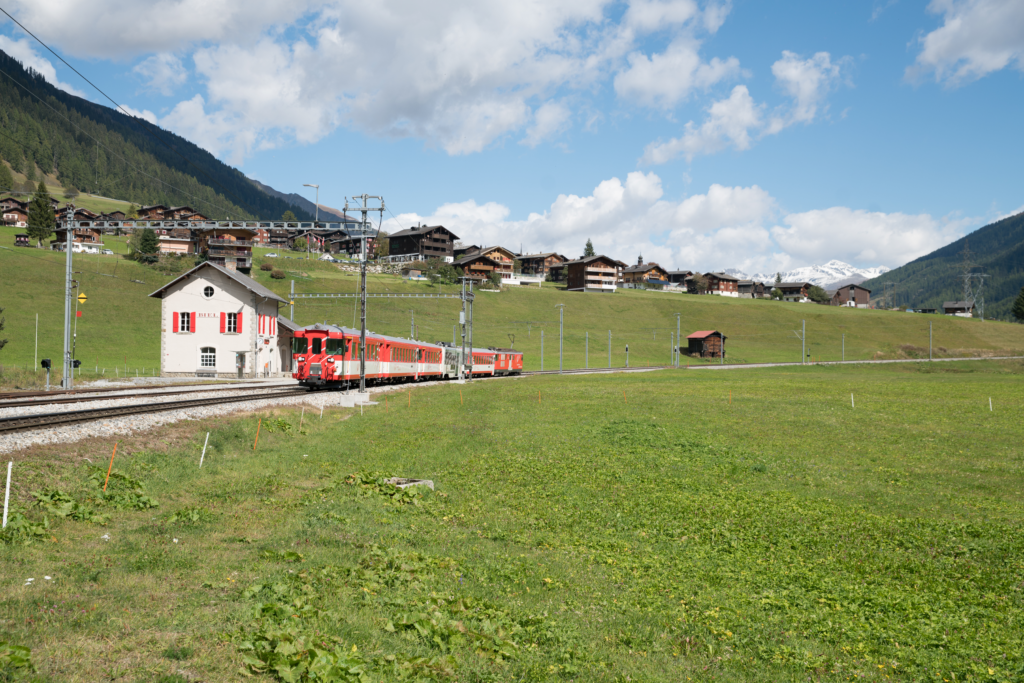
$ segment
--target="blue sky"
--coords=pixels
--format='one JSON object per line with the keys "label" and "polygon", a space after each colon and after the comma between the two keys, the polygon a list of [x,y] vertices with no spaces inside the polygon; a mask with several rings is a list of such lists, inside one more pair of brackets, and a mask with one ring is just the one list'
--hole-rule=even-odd
{"label": "blue sky", "polygon": [[[120,102],[282,191],[311,192],[302,183],[320,183],[322,203],[340,208],[346,196],[364,192],[386,196],[392,230],[422,221],[447,225],[466,241],[578,255],[589,237],[600,251],[629,262],[641,255],[671,268],[771,272],[838,259],[861,267],[901,265],[1024,205],[1015,165],[1024,139],[1020,118],[1024,61],[1024,3],[1011,0],[883,0],[841,3],[554,0],[481,2],[388,0],[375,3],[256,0],[165,0],[141,5],[130,0],[17,0],[6,9]],[[63,87],[99,102],[99,96],[8,21],[0,27],[0,47]]]}

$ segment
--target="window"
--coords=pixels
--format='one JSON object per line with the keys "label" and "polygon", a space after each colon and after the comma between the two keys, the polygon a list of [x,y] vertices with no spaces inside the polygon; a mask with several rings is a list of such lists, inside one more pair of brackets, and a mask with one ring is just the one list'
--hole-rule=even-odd
{"label": "window", "polygon": [[238,333],[238,313],[228,313],[226,321],[226,332],[231,333]]}
{"label": "window", "polygon": [[191,313],[184,312],[186,313],[179,313],[179,331],[184,332],[192,332],[191,325]]}
{"label": "window", "polygon": [[216,350],[212,347],[202,347],[200,350],[200,367],[205,368],[216,368]]}
{"label": "window", "polygon": [[213,297],[214,293],[214,288],[211,286],[206,286],[203,291],[203,295],[208,299]]}
{"label": "window", "polygon": [[347,342],[343,339],[336,339],[328,338],[326,341],[326,353],[330,355],[344,355],[347,349]]}
{"label": "window", "polygon": [[292,353],[296,355],[307,354],[307,339],[304,337],[294,337],[292,340]]}

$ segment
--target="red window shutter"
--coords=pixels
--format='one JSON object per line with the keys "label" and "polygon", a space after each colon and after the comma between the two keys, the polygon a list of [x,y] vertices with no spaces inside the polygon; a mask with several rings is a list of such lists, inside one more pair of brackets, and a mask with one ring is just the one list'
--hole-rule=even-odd
{"label": "red window shutter", "polygon": [[190,332],[196,332],[197,314],[194,312],[190,314]]}
{"label": "red window shutter", "polygon": [[272,328],[271,333],[272,335],[276,335],[276,318],[272,318],[272,324],[271,322]]}
{"label": "red window shutter", "polygon": [[177,333],[179,330],[179,316],[178,312],[172,312],[172,332]]}
{"label": "red window shutter", "polygon": [[226,329],[226,313],[221,311],[220,316],[220,333],[225,333]]}
{"label": "red window shutter", "polygon": [[242,323],[243,315],[240,311],[236,316],[236,332],[241,334],[242,330]]}

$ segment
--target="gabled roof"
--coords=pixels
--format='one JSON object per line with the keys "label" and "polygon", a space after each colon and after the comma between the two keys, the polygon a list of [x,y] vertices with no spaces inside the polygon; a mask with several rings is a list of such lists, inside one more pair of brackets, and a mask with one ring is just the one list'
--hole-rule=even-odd
{"label": "gabled roof", "polygon": [[943,303],[943,308],[953,308],[974,309],[974,302],[958,301],[948,301]]}
{"label": "gabled roof", "polygon": [[538,259],[552,257],[557,257],[566,260],[564,256],[555,252],[547,252],[549,253],[527,254],[520,254],[517,258],[521,260],[530,259]]}
{"label": "gabled roof", "polygon": [[391,238],[409,236],[423,235],[436,229],[440,228],[452,235],[453,239],[458,239],[458,237],[444,226],[438,225],[433,226],[422,226],[415,228],[411,228],[392,233],[389,237]]}
{"label": "gabled roof", "polygon": [[738,282],[739,278],[723,273],[717,272],[710,272],[705,274],[705,277],[709,276],[714,277],[719,280],[734,281]]}
{"label": "gabled roof", "polygon": [[460,265],[469,263],[479,259],[483,259],[499,267],[501,264],[488,256],[477,252],[476,253],[468,254],[454,261],[452,265]]}
{"label": "gabled roof", "polygon": [[692,275],[694,271],[682,270],[677,270],[673,271],[666,271],[671,275]]}
{"label": "gabled roof", "polygon": [[257,295],[263,298],[277,301],[281,303],[289,303],[284,299],[248,276],[226,268],[211,262],[204,262],[163,286],[148,296],[162,299],[168,289],[179,282],[187,279],[202,269],[207,268],[213,268]]}
{"label": "gabled roof", "polygon": [[632,266],[625,268],[623,272],[626,273],[634,273],[639,272],[644,273],[656,269],[662,270],[662,272],[667,272],[656,263],[646,263]]}
{"label": "gabled roof", "polygon": [[595,256],[585,257],[567,262],[562,265],[584,264],[588,264],[598,260],[603,260],[613,265],[620,263],[610,257],[602,255],[593,255]]}
{"label": "gabled roof", "polygon": [[721,333],[715,330],[708,330],[706,331],[699,331],[691,334],[687,336],[687,339],[703,339],[713,335],[718,335],[724,337]]}
{"label": "gabled roof", "polygon": [[772,287],[784,288],[797,288],[810,287],[814,284],[810,282],[782,282],[784,283],[773,284]]}

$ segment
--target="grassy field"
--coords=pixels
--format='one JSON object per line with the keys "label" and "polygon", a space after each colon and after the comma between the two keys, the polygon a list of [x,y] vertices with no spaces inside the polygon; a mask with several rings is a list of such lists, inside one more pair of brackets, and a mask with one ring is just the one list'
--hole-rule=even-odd
{"label": "grassy field", "polygon": [[[924,366],[786,368],[725,373],[675,371],[566,378],[550,376],[423,388],[390,396],[364,413],[328,409],[321,420],[293,409],[265,412],[256,450],[257,415],[178,425],[121,440],[108,495],[99,492],[113,441],[94,440],[67,447],[38,447],[15,456],[16,529],[1,548],[0,661],[12,664],[29,647],[39,681],[163,681],[255,679],[289,681],[919,681],[1017,681],[1024,675],[1024,506],[1020,362],[981,361]],[[405,494],[380,482],[383,474],[433,479],[436,493]],[[211,441],[202,470],[197,463],[207,429]]]}
{"label": "grassy field", "polygon": [[[933,325],[935,355],[1024,354],[1024,326],[885,311],[868,311],[802,304],[623,290],[611,295],[571,293],[549,285],[542,288],[509,288],[499,293],[479,292],[474,310],[476,346],[510,346],[524,351],[526,368],[540,370],[542,337],[544,369],[558,366],[559,304],[564,303],[564,367],[608,366],[611,331],[611,364],[622,367],[626,361],[625,346],[629,344],[629,363],[634,366],[669,364],[677,312],[683,336],[697,330],[717,329],[726,333],[729,362],[800,361],[801,345],[795,334],[806,320],[808,351],[813,360],[833,360],[846,359],[927,357],[929,323]],[[117,256],[81,255],[75,259],[76,278],[89,298],[78,321],[78,354],[86,369],[127,367],[149,373],[159,362],[159,301],[147,296],[174,276]],[[39,314],[39,358],[61,355],[63,254],[34,249],[12,248],[15,228],[0,228],[0,306],[5,309],[7,345],[0,354],[0,365],[32,366],[35,340],[35,314]],[[460,306],[457,300],[375,299],[368,303],[368,326],[375,332],[409,336],[414,316],[418,339],[450,342]],[[357,292],[358,276],[329,263],[302,260],[296,252],[269,259],[257,248],[253,273],[256,279],[287,298],[293,280],[296,292]],[[357,327],[357,300],[297,300],[295,319],[302,324],[326,321]],[[371,293],[455,293],[455,286],[437,287],[380,275],[368,278]],[[119,254],[126,253],[125,237],[104,236],[106,246]],[[285,280],[275,280],[257,267],[265,261],[285,271]]]}

